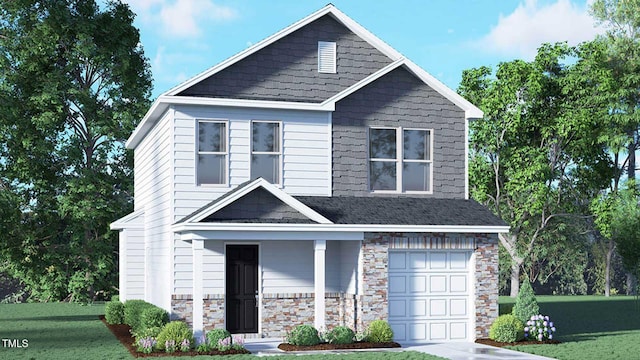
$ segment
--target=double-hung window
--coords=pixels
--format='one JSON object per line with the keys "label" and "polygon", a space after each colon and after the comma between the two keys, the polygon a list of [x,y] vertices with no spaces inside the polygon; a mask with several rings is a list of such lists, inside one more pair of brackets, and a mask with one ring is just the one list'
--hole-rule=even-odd
{"label": "double-hung window", "polygon": [[432,131],[424,129],[380,128],[369,128],[369,187],[371,191],[408,192],[431,192],[432,166]]}
{"label": "double-hung window", "polygon": [[251,179],[261,177],[273,184],[280,184],[280,178],[281,148],[280,122],[264,121],[252,121],[251,127],[252,137],[251,160]]}
{"label": "double-hung window", "polygon": [[223,121],[201,120],[198,123],[198,154],[197,181],[199,185],[204,184],[225,184],[227,176],[226,172],[227,162],[227,123]]}

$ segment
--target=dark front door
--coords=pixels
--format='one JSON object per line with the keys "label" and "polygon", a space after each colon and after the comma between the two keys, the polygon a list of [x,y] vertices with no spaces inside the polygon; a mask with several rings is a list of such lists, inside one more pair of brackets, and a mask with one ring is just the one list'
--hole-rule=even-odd
{"label": "dark front door", "polygon": [[258,283],[258,245],[227,245],[226,251],[226,329],[232,333],[258,333],[258,310],[257,305]]}

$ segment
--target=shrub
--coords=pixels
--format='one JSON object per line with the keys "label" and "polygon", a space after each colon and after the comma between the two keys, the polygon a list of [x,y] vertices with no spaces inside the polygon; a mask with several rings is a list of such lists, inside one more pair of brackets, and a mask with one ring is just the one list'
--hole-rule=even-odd
{"label": "shrub", "polygon": [[318,335],[318,331],[312,326],[308,325],[298,325],[287,335],[286,340],[289,343],[293,345],[316,345],[320,343],[320,339]]}
{"label": "shrub", "polygon": [[119,295],[113,295],[111,299],[112,302],[120,302],[120,300]]}
{"label": "shrub", "polygon": [[506,314],[498,317],[490,327],[489,336],[490,339],[501,342],[513,342],[521,340],[524,338],[524,328],[522,323],[514,314]]}
{"label": "shrub", "polygon": [[148,328],[142,329],[137,332],[133,333],[134,339],[139,340],[145,338],[157,338],[159,334],[162,330],[162,327],[152,327]]}
{"label": "shrub", "polygon": [[163,309],[155,306],[149,306],[151,307],[144,308],[141,313],[140,325],[140,329],[143,330],[149,328],[161,328],[169,322],[169,316],[167,312]]}
{"label": "shrub", "polygon": [[337,344],[348,344],[353,343],[355,335],[353,331],[349,328],[344,326],[337,326],[327,333],[326,339],[328,343]]}
{"label": "shrub", "polygon": [[534,315],[528,320],[524,329],[524,336],[528,339],[536,340],[540,341],[553,339],[553,333],[555,333],[556,329],[553,322],[550,320],[549,316],[538,315]]}
{"label": "shrub", "polygon": [[130,326],[134,333],[138,332],[142,330],[141,323],[141,319],[142,311],[148,308],[155,307],[154,305],[147,302],[143,300],[137,300],[127,300],[124,304],[124,323]]}
{"label": "shrub", "polygon": [[146,354],[150,354],[153,350],[157,343],[156,339],[152,337],[143,337],[141,338],[140,338],[136,341],[137,351],[142,352]]}
{"label": "shrub", "polygon": [[208,345],[212,347],[217,348],[219,344],[219,341],[226,338],[230,338],[231,336],[230,332],[225,329],[214,329],[206,333],[207,341]]}
{"label": "shrub", "polygon": [[159,334],[157,338],[157,345],[160,350],[167,350],[167,344],[169,344],[169,349],[173,348],[174,350],[181,345],[184,339],[188,340],[190,344],[194,343],[193,339],[193,335],[191,330],[185,322],[179,321],[172,321],[165,325],[162,330]]}
{"label": "shrub", "polygon": [[522,324],[525,324],[533,315],[537,315],[539,312],[539,307],[532,288],[527,276],[523,282],[521,286],[514,305],[512,310],[512,314],[516,316],[520,320]]}
{"label": "shrub", "polygon": [[105,312],[105,319],[108,324],[120,324],[124,323],[125,317],[124,312],[124,308],[125,310],[124,304],[118,301],[112,301],[106,303]]}
{"label": "shrub", "polygon": [[367,340],[371,342],[378,343],[389,342],[393,341],[393,332],[391,328],[387,322],[383,320],[375,320],[370,323],[368,329],[368,333]]}

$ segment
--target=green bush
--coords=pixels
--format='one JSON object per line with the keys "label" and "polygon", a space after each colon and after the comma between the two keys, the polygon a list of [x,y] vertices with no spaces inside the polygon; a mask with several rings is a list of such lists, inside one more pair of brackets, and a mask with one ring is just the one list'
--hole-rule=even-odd
{"label": "green bush", "polygon": [[119,295],[113,295],[111,299],[112,302],[120,302],[120,300]]}
{"label": "green bush", "polygon": [[210,347],[217,348],[219,345],[219,341],[229,337],[231,337],[231,336],[230,332],[225,329],[214,329],[206,333],[207,341],[207,342]]}
{"label": "green bush", "polygon": [[307,325],[298,325],[288,334],[285,341],[293,345],[316,345],[320,343],[320,339],[317,330],[313,326]]}
{"label": "green bush", "polygon": [[163,309],[156,306],[151,306],[153,307],[144,308],[141,313],[141,317],[140,328],[142,329],[153,328],[157,327],[161,328],[169,322],[169,316],[167,312]]}
{"label": "green bush", "polygon": [[368,330],[368,335],[367,340],[371,342],[378,343],[389,342],[393,341],[393,332],[391,328],[387,322],[383,320],[375,320],[370,323]]}
{"label": "green bush", "polygon": [[157,347],[161,350],[165,350],[165,345],[167,341],[173,341],[174,346],[178,347],[182,344],[185,339],[189,341],[190,345],[194,343],[193,335],[191,330],[188,325],[184,322],[180,321],[172,321],[165,325],[162,330],[158,335],[157,340]]}
{"label": "green bush", "polygon": [[524,325],[514,314],[506,314],[498,317],[490,327],[489,336],[490,339],[501,342],[513,342],[521,340],[524,338]]}
{"label": "green bush", "polygon": [[105,310],[105,319],[108,324],[124,324],[124,304],[118,301],[112,301],[106,303]]}
{"label": "green bush", "polygon": [[354,331],[347,327],[343,326],[337,326],[328,332],[326,337],[328,342],[332,344],[349,344],[354,342],[355,335]]}
{"label": "green bush", "polygon": [[512,314],[516,316],[523,325],[531,318],[531,316],[539,314],[539,307],[532,288],[530,283],[528,277],[526,277],[521,286],[514,305],[512,310]]}
{"label": "green bush", "polygon": [[133,299],[135,300],[127,300],[124,304],[124,323],[130,326],[133,332],[139,332],[142,328],[142,323],[141,318],[142,312],[146,309],[151,308],[156,306],[143,300]]}
{"label": "green bush", "polygon": [[162,330],[164,328],[160,327],[149,327],[147,328],[141,329],[141,330],[135,333],[133,333],[134,339],[138,340],[146,338],[157,338],[159,334]]}

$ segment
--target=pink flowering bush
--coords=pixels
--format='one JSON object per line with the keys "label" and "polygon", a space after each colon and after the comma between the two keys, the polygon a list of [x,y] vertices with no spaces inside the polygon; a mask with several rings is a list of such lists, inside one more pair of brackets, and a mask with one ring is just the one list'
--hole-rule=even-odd
{"label": "pink flowering bush", "polygon": [[553,322],[550,320],[549,316],[544,316],[540,314],[538,315],[534,315],[528,320],[524,329],[525,334],[525,338],[529,340],[536,340],[540,341],[553,339],[553,334],[555,333],[556,329]]}

